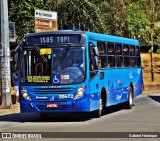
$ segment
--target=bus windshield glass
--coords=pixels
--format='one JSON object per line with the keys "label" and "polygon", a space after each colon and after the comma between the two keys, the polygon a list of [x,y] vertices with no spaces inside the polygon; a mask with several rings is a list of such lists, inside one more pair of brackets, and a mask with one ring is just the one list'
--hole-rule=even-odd
{"label": "bus windshield glass", "polygon": [[71,46],[47,47],[36,46],[32,49],[23,49],[23,52],[21,66],[21,81],[22,83],[37,84],[51,84],[55,85],[60,84],[74,84],[83,82],[85,78],[85,47],[69,47]]}

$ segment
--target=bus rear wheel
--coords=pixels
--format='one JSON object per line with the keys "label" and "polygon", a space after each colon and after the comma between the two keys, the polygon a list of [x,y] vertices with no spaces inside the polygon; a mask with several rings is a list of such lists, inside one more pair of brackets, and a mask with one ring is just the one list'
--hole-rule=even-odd
{"label": "bus rear wheel", "polygon": [[126,103],[126,108],[128,109],[132,109],[133,103],[133,92],[131,87],[129,87],[128,92],[128,101]]}

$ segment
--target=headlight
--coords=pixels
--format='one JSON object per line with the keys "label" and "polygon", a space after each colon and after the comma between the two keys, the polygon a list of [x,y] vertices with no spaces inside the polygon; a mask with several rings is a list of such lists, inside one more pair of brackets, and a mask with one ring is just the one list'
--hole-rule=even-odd
{"label": "headlight", "polygon": [[27,90],[22,87],[21,88],[21,93],[23,98],[27,100],[31,100],[30,96],[28,94]]}
{"label": "headlight", "polygon": [[82,86],[78,89],[76,94],[74,98],[74,99],[78,99],[83,97],[85,88],[85,84],[84,86]]}

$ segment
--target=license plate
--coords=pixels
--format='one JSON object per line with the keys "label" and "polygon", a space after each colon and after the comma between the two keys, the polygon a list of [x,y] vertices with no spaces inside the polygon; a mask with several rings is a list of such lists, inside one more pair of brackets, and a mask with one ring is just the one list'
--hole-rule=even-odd
{"label": "license plate", "polygon": [[47,106],[46,104],[47,108],[57,108],[58,106],[58,104],[47,104]]}

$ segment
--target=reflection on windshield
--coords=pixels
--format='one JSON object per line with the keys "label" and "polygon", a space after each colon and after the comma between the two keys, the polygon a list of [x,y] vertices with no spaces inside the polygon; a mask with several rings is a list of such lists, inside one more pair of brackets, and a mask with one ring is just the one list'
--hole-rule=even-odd
{"label": "reflection on windshield", "polygon": [[67,54],[70,48],[71,47],[66,47],[66,49],[65,49],[60,57],[58,62],[59,62],[60,65]]}
{"label": "reflection on windshield", "polygon": [[39,47],[37,46],[35,46],[35,48],[38,53],[44,61],[45,62],[47,62],[47,60],[44,56],[40,51]]}
{"label": "reflection on windshield", "polygon": [[[52,50],[53,51],[48,51],[51,53],[45,53],[41,54],[41,52],[38,53],[36,49],[32,50],[24,50],[23,53],[21,72],[21,78],[22,76],[21,82],[26,83],[30,83],[39,84],[43,83],[50,84],[69,84],[80,83],[84,81],[85,75],[85,48],[83,47],[54,47],[53,49],[49,48],[48,50]],[[41,49],[39,46],[38,48],[39,50],[43,50],[43,51],[44,53],[46,49]]]}

